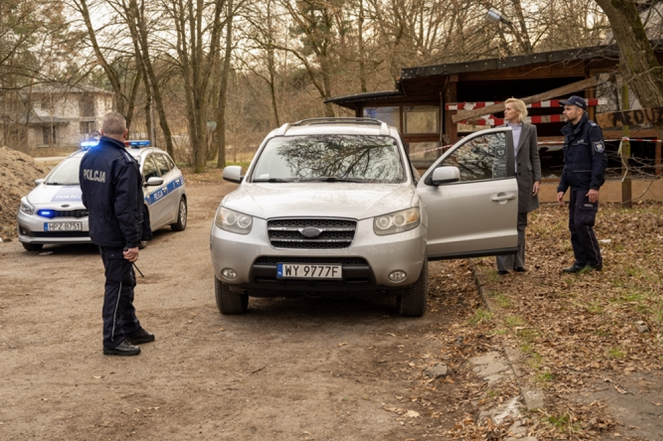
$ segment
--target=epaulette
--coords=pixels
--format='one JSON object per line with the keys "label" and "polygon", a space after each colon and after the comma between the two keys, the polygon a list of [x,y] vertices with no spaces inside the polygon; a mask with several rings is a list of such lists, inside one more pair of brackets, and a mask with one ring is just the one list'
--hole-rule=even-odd
{"label": "epaulette", "polygon": [[136,161],[133,157],[133,156],[129,154],[126,150],[120,150],[120,151],[123,155],[125,157],[125,161],[128,163],[135,163]]}
{"label": "epaulette", "polygon": [[599,125],[595,122],[591,120],[588,120],[588,123],[592,126],[597,126]]}

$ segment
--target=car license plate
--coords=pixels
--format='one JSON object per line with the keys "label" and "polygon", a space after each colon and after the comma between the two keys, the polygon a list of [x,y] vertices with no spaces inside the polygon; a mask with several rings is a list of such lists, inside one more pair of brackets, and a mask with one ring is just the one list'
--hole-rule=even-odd
{"label": "car license plate", "polygon": [[49,222],[44,224],[44,231],[82,231],[82,222]]}
{"label": "car license plate", "polygon": [[283,263],[279,263],[277,266],[277,278],[292,278],[315,279],[342,279],[342,265],[313,264]]}

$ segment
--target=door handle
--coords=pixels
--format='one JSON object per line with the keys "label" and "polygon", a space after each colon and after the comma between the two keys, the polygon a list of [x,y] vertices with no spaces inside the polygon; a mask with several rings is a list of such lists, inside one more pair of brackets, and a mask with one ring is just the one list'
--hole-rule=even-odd
{"label": "door handle", "polygon": [[497,195],[492,197],[491,200],[495,202],[500,202],[498,203],[503,204],[510,200],[514,200],[515,198],[515,194],[498,193]]}

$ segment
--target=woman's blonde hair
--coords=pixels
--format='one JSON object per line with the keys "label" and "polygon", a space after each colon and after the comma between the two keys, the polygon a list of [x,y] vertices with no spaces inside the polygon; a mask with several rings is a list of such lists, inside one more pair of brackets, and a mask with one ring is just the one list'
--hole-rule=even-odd
{"label": "woman's blonde hair", "polygon": [[524,121],[528,114],[527,108],[525,104],[522,100],[514,98],[509,98],[505,101],[505,106],[507,105],[506,104],[513,103],[515,109],[519,111],[519,114],[517,118],[517,122],[521,122]]}

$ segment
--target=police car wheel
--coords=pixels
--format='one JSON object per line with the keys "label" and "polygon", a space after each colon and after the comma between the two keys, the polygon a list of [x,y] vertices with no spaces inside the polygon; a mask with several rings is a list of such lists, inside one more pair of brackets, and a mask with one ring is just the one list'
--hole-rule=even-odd
{"label": "police car wheel", "polygon": [[186,228],[187,222],[187,205],[186,198],[182,197],[180,200],[177,218],[177,222],[171,225],[171,229],[174,231],[182,231]]}

